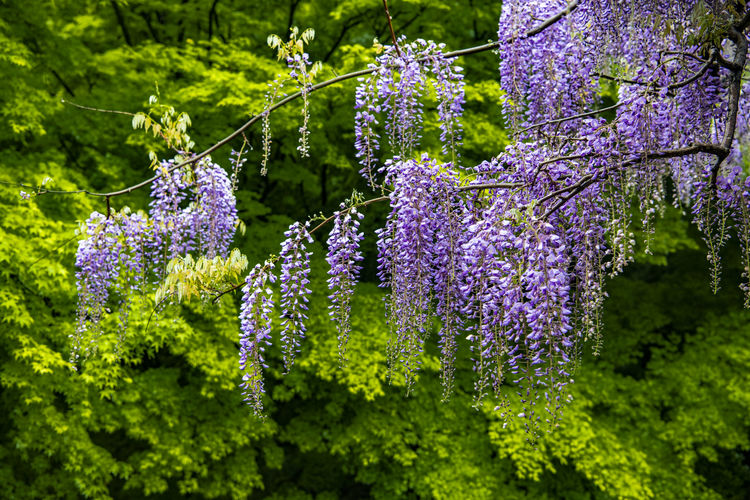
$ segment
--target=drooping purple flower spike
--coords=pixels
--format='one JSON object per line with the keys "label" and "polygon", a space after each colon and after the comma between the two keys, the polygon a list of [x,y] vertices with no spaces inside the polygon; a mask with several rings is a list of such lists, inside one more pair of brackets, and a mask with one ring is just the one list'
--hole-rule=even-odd
{"label": "drooping purple flower spike", "polygon": [[195,170],[195,200],[192,212],[192,226],[199,241],[198,248],[200,253],[210,258],[217,256],[226,256],[238,222],[235,197],[233,191],[231,181],[222,167],[211,162],[209,158],[197,163]]}
{"label": "drooping purple flower spike", "polygon": [[239,365],[242,372],[242,381],[240,385],[246,402],[258,417],[263,417],[263,403],[262,398],[264,393],[263,368],[267,368],[264,355],[265,347],[270,345],[271,333],[271,316],[273,309],[273,293],[270,286],[276,279],[271,271],[274,264],[270,261],[266,261],[262,267],[259,263],[247,276],[243,290],[243,298],[239,317],[240,321],[240,340]]}
{"label": "drooping purple flower spike", "polygon": [[73,340],[70,362],[75,366],[83,356],[84,360],[91,352],[96,350],[96,338],[100,332],[99,324],[105,311],[111,288],[119,275],[119,264],[122,245],[118,242],[121,231],[115,220],[94,211],[84,225],[86,238],[80,241],[76,258],[76,265],[78,269],[76,273],[78,296],[77,325]]}
{"label": "drooping purple flower spike", "polygon": [[308,297],[311,292],[307,287],[309,283],[310,261],[311,253],[306,251],[305,242],[312,243],[312,239],[307,228],[309,224],[302,224],[295,222],[284,234],[287,239],[282,243],[280,256],[281,266],[280,286],[281,290],[281,325],[283,329],[281,333],[281,339],[285,368],[287,372],[291,369],[301,341],[306,330],[305,325]]}
{"label": "drooping purple flower spike", "polygon": [[444,45],[421,39],[408,43],[401,37],[398,50],[393,46],[386,47],[385,52],[370,66],[374,71],[370,77],[361,79],[355,95],[355,148],[362,168],[361,172],[374,188],[377,159],[373,156],[380,147],[380,136],[375,127],[381,117],[392,155],[403,159],[410,158],[418,149],[420,142],[424,106],[422,99],[427,93],[431,81],[438,101],[437,108],[441,132],[442,152],[450,155],[454,163],[458,155],[456,149],[461,140],[461,128],[460,119],[463,112],[464,95],[463,69],[455,64],[456,58],[445,58],[443,54]]}
{"label": "drooping purple flower spike", "polygon": [[364,217],[355,206],[347,209],[342,202],[339,211],[334,213],[334,224],[327,242],[329,248],[326,260],[330,266],[328,284],[330,295],[329,315],[336,325],[338,336],[339,360],[342,366],[346,364],[346,349],[351,326],[350,322],[351,300],[361,267],[357,264],[364,259],[359,245],[364,236],[359,230],[360,220]]}

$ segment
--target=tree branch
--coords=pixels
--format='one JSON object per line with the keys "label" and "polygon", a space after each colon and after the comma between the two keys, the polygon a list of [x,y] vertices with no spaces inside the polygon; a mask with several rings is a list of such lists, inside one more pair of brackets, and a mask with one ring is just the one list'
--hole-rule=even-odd
{"label": "tree branch", "polygon": [[[264,114],[272,112],[302,96],[302,91],[292,94],[260,113],[252,117],[237,129],[227,136],[199,154],[193,155],[188,159],[169,168],[166,173],[196,162],[229,143],[262,118]],[[574,0],[567,7],[519,37],[519,39],[529,38],[538,34],[554,24],[577,8],[579,0]],[[120,190],[108,192],[95,192],[87,190],[70,191],[69,194],[78,193],[84,193],[91,196],[106,197],[115,197],[130,193],[154,182],[159,176],[157,175],[136,184]],[[369,68],[342,75],[314,85],[307,90],[309,94],[327,87],[344,81],[373,73],[376,68]],[[454,58],[495,49],[499,46],[499,41],[482,45],[454,51],[443,54],[444,58]],[[65,192],[60,192],[56,194],[65,194]]]}
{"label": "tree branch", "polygon": [[392,18],[388,9],[387,0],[383,0],[383,4],[385,12],[388,25],[390,31],[393,44],[396,50],[396,52],[399,58],[401,57],[401,52],[397,42],[397,40],[394,29],[393,30]]}
{"label": "tree branch", "polygon": [[748,43],[746,38],[743,33],[750,22],[750,10],[748,10],[741,21],[730,29],[729,34],[729,38],[735,43],[735,48],[733,62],[737,68],[732,73],[729,88],[730,97],[728,106],[729,110],[724,136],[721,146],[724,149],[723,154],[718,155],[717,161],[712,169],[710,183],[712,189],[715,188],[719,169],[722,163],[729,154],[735,135],[737,118],[739,107],[739,101],[742,88],[742,74],[746,61],[748,49]]}
{"label": "tree branch", "polygon": [[625,104],[623,101],[608,107],[565,117],[542,122],[531,125],[521,130],[520,133],[523,133],[532,129],[551,124],[555,124],[595,115],[616,109]]}
{"label": "tree branch", "polygon": [[364,14],[358,14],[348,20],[342,25],[341,30],[337,38],[331,46],[325,55],[322,59],[322,62],[327,62],[333,54],[343,40],[347,32],[352,28],[359,24],[364,16]]}
{"label": "tree branch", "polygon": [[68,93],[71,97],[75,97],[75,93],[74,92],[62,78],[57,71],[51,68],[50,67],[50,71],[52,74],[58,81]]}
{"label": "tree branch", "polygon": [[288,20],[287,31],[286,29],[287,35],[292,28],[294,24],[294,18],[296,10],[301,0],[292,0],[289,11]]}

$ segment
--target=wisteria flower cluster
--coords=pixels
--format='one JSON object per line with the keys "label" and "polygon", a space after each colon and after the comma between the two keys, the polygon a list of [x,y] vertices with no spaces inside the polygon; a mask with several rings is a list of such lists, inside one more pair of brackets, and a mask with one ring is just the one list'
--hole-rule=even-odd
{"label": "wisteria flower cluster", "polygon": [[326,259],[330,266],[328,284],[330,292],[329,298],[332,302],[329,306],[329,312],[331,319],[335,322],[338,334],[339,359],[342,366],[346,364],[346,349],[351,326],[350,318],[351,312],[351,300],[361,267],[358,263],[364,259],[359,245],[365,234],[359,231],[360,220],[364,217],[354,206],[348,208],[342,203],[339,211],[335,212],[333,226],[327,242],[329,249]]}
{"label": "wisteria flower cluster", "polygon": [[97,338],[101,332],[99,326],[114,295],[124,306],[120,308],[122,336],[126,327],[128,310],[128,295],[133,292],[147,293],[164,277],[167,262],[194,251],[210,257],[226,256],[238,222],[235,199],[229,178],[223,169],[206,158],[197,162],[193,168],[175,168],[174,160],[162,162],[152,188],[149,214],[131,213],[126,209],[105,215],[94,212],[80,230],[84,237],[79,243],[76,262],[77,270],[76,275],[79,299],[77,328],[73,338],[71,361],[74,365],[95,351]]}
{"label": "wisteria flower cluster", "polygon": [[380,148],[380,135],[376,127],[379,116],[383,116],[385,130],[392,155],[407,159],[419,147],[423,116],[423,104],[421,99],[428,90],[430,80],[437,96],[443,154],[450,153],[454,163],[461,140],[461,129],[460,118],[463,112],[464,92],[462,68],[455,64],[455,58],[444,58],[443,53],[445,45],[419,39],[407,45],[403,37],[398,47],[386,47],[383,54],[369,67],[375,71],[367,78],[362,78],[355,95],[355,146],[360,163],[363,167],[362,172],[373,186],[375,182],[376,160],[375,154]]}
{"label": "wisteria flower cluster", "polygon": [[257,264],[247,277],[245,283],[240,314],[240,327],[241,335],[240,340],[239,363],[240,369],[243,373],[241,386],[245,400],[258,417],[263,417],[263,402],[262,398],[264,393],[263,368],[267,368],[264,353],[266,346],[270,345],[271,333],[271,315],[273,311],[273,292],[270,286],[275,280],[275,275],[271,272],[274,266],[273,261],[266,261],[263,266]]}
{"label": "wisteria flower cluster", "polygon": [[312,291],[306,287],[309,283],[310,261],[311,253],[306,251],[305,242],[312,243],[312,239],[306,226],[296,222],[284,233],[287,238],[282,244],[281,252],[279,257],[281,261],[281,273],[280,278],[282,319],[281,323],[282,329],[281,337],[284,354],[284,363],[287,371],[291,369],[301,341],[306,330],[305,325],[308,297]]}
{"label": "wisteria flower cluster", "polygon": [[[387,48],[356,91],[355,146],[366,177],[387,194],[392,209],[378,235],[378,276],[389,292],[385,307],[392,336],[387,353],[392,372],[401,371],[410,389],[435,315],[440,319],[439,340],[442,353],[442,376],[448,398],[452,386],[455,352],[462,336],[471,342],[475,366],[477,402],[492,391],[506,409],[502,384],[513,387],[524,408],[520,415],[531,429],[558,420],[582,345],[592,341],[595,353],[601,348],[601,312],[606,295],[604,277],[621,272],[634,255],[633,202],[637,199],[647,240],[655,218],[669,201],[667,183],[674,187],[673,204],[691,208],[709,248],[709,261],[718,266],[719,252],[734,227],[748,265],[750,182],[742,171],[738,142],[747,137],[746,89],[741,78],[747,52],[750,15],[729,17],[723,46],[700,40],[701,22],[710,17],[694,15],[697,8],[720,9],[709,3],[598,0],[530,2],[511,0],[504,2],[498,32],[504,115],[515,141],[494,158],[468,170],[453,161],[440,161],[418,153],[423,110],[422,98],[430,78],[434,78],[445,153],[458,142],[463,96],[461,72],[435,43],[420,41]],[[360,257],[355,208],[343,209],[335,215],[329,246],[331,312],[340,325],[339,335],[345,342],[350,330],[349,305]],[[377,121],[382,120],[393,158],[376,167],[375,153],[381,148]],[[606,107],[600,100],[605,81],[617,88],[616,104]],[[716,9],[713,19],[728,14]],[[715,265],[713,284],[719,284]]]}

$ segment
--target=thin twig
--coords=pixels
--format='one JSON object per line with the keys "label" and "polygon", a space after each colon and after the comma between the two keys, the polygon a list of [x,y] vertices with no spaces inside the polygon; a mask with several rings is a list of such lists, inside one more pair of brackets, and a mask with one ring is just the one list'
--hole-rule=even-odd
{"label": "thin twig", "polygon": [[739,110],[739,102],[742,89],[742,74],[746,61],[748,49],[748,43],[744,34],[744,30],[750,22],[750,10],[748,10],[741,22],[731,28],[729,34],[729,38],[735,43],[735,50],[733,62],[736,68],[732,73],[729,88],[729,101],[728,105],[729,111],[723,138],[721,146],[725,152],[719,154],[716,162],[711,171],[710,184],[712,190],[715,189],[719,168],[729,154],[734,140],[736,128],[736,123]]}
{"label": "thin twig", "polygon": [[484,183],[480,184],[472,184],[456,188],[455,191],[460,192],[475,190],[492,189],[510,189],[524,186],[524,183]]}
{"label": "thin twig", "polygon": [[[126,111],[114,110],[91,107],[83,105],[78,104],[68,100],[61,99],[61,103],[70,105],[83,110],[98,112],[103,113],[119,114],[134,117],[138,114]],[[170,149],[174,150],[177,154],[181,154],[179,150],[170,144],[170,141],[167,137],[162,130],[158,130],[157,134],[158,133],[165,142]],[[85,192],[88,194],[93,194],[91,193]]]}
{"label": "thin twig", "polygon": [[397,54],[400,59],[402,56],[400,49],[398,45],[397,40],[393,26],[392,22],[392,18],[388,9],[387,0],[383,0],[383,4],[385,12],[388,25],[391,35],[392,41]]}
{"label": "thin twig", "polygon": [[591,111],[556,119],[555,119],[533,124],[521,130],[520,133],[523,133],[529,130],[551,124],[555,124],[595,115],[617,109],[626,103],[620,102],[617,104],[607,107]]}
{"label": "thin twig", "polygon": [[77,108],[84,110],[93,111],[103,113],[119,114],[134,117],[135,113],[125,111],[105,109],[92,107],[79,104],[65,99],[61,99],[61,103],[70,105]]}
{"label": "thin twig", "polygon": [[[375,203],[390,200],[390,196],[382,196],[380,197],[371,199],[361,203],[354,205],[343,210],[337,213],[345,213],[349,212],[352,208],[366,206]],[[335,218],[337,214],[335,212],[334,214],[325,219],[319,224],[311,230],[310,229],[309,234],[313,234],[319,230],[328,223]]]}
{"label": "thin twig", "polygon": [[45,252],[42,256],[38,258],[29,265],[25,270],[27,272],[43,259],[47,257],[54,252],[59,250],[66,245],[79,238],[77,234],[64,241],[52,249]]}

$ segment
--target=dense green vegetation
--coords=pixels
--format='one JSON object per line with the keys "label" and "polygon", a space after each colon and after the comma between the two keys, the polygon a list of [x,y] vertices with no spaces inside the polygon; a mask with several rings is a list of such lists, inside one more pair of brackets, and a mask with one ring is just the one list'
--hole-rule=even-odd
{"label": "dense green vegetation", "polygon": [[[654,255],[642,254],[627,274],[610,282],[601,357],[584,354],[561,427],[532,446],[520,424],[504,427],[491,401],[474,410],[468,345],[461,345],[456,394],[443,404],[434,341],[413,395],[406,399],[399,380],[387,383],[385,360],[387,334],[379,288],[364,283],[355,299],[348,369],[338,369],[336,333],[326,314],[324,246],[316,242],[309,333],[295,371],[283,377],[275,350],[268,376],[269,418],[260,423],[241,402],[237,364],[237,297],[225,296],[219,307],[192,303],[151,316],[152,297],[138,298],[120,360],[111,350],[117,337],[117,314],[108,319],[99,354],[74,373],[67,362],[76,309],[74,266],[77,221],[105,208],[103,200],[79,195],[45,195],[22,201],[18,182],[53,189],[118,189],[150,176],[148,150],[170,155],[160,141],[131,126],[129,116],[81,110],[61,103],[61,98],[96,108],[140,112],[157,86],[162,101],[192,116],[191,136],[201,151],[262,108],[268,81],[284,69],[266,43],[268,33],[285,34],[291,25],[316,28],[310,59],[324,61],[322,79],[363,67],[374,57],[373,37],[387,38],[381,2],[289,0],[270,7],[266,2],[174,1],[81,2],[0,1],[0,182],[0,426],[0,498],[182,498],[505,498],[746,498],[750,483],[750,315],[742,310],[735,256],[728,250],[722,292],[711,295],[701,241],[676,210],[668,211],[651,246]],[[247,133],[253,150],[241,178],[237,204],[248,231],[235,242],[253,263],[278,250],[280,236],[289,223],[322,209],[329,211],[361,185],[353,152],[352,81],[312,96],[312,158],[301,160],[296,155],[299,109],[290,105],[272,117],[274,142],[268,177],[259,177],[260,127]],[[398,33],[443,41],[452,49],[475,45],[494,37],[498,5],[484,1],[393,0],[391,10]],[[464,158],[467,164],[498,151],[504,143],[495,80],[496,56],[486,52],[464,60],[468,84]],[[145,208],[147,192],[114,199],[112,208]],[[371,226],[383,215],[372,207],[363,222]],[[228,148],[213,157],[226,166]],[[374,277],[374,262],[367,260],[365,276]]]}

